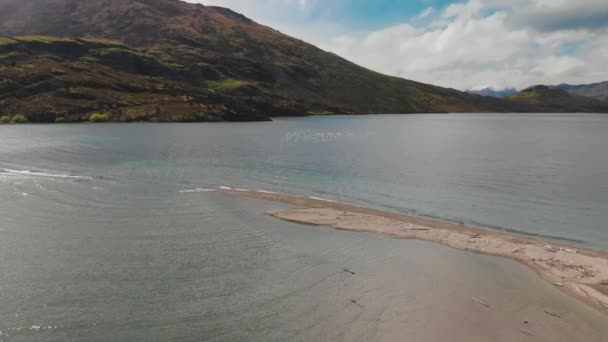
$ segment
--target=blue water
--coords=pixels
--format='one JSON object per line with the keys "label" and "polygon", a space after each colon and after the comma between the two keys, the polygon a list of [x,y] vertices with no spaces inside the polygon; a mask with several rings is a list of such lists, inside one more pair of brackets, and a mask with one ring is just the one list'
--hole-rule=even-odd
{"label": "blue water", "polygon": [[[587,114],[464,114],[460,115],[394,115],[278,119],[270,123],[1,125],[0,133],[0,341],[231,340],[334,340],[375,340],[387,311],[399,316],[402,308],[451,321],[455,317],[445,307],[452,299],[486,295],[511,299],[500,307],[511,310],[503,318],[515,318],[550,303],[572,307],[534,275],[513,262],[476,256],[423,243],[398,241],[365,234],[349,234],[285,223],[262,215],[264,211],[281,205],[195,191],[224,185],[321,197],[396,211],[437,217],[559,239],[593,248],[608,249],[608,147],[608,116]],[[470,318],[454,326],[453,335],[475,330],[480,340],[494,340],[500,332],[489,322],[474,327]],[[350,299],[359,299],[366,307],[377,305],[376,310],[360,315]],[[344,267],[358,270],[353,280],[342,273]],[[428,307],[433,298],[441,298],[441,305]],[[406,325],[421,319],[398,321]],[[555,329],[561,337],[569,332]],[[430,283],[435,291],[426,295]]]}

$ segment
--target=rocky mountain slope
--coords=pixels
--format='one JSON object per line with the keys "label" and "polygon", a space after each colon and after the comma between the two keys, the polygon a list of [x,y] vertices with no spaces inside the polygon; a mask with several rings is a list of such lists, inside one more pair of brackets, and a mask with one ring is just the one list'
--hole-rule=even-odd
{"label": "rocky mountain slope", "polygon": [[608,102],[608,81],[590,84],[573,85],[567,84],[562,84],[555,86],[551,86],[552,89],[556,89],[566,91],[573,94],[588,97],[594,98],[604,102]]}
{"label": "rocky mountain slope", "polygon": [[[46,121],[58,116],[72,121],[85,120],[92,112],[104,112],[121,121],[142,120],[173,121],[264,120],[271,116],[344,113],[485,112],[543,111],[547,106],[486,97],[383,75],[356,65],[338,56],[254,22],[228,9],[188,3],[176,0],[0,0],[0,69],[0,112],[25,114],[32,121]],[[565,108],[555,107],[555,111],[570,111]]]}
{"label": "rocky mountain slope", "polygon": [[548,86],[538,85],[523,90],[516,94],[507,96],[506,99],[510,101],[530,108],[536,110],[540,110],[544,112],[608,112],[608,104],[602,102],[592,98],[572,94],[562,90],[556,89],[552,89]]}

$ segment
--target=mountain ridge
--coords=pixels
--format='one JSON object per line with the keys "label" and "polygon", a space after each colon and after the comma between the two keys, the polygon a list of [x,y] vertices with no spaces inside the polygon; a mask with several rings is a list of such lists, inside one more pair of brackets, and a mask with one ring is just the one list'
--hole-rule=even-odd
{"label": "mountain ridge", "polygon": [[567,112],[605,112],[605,109],[608,105],[601,102],[595,99],[574,94],[558,89],[552,89],[551,87],[543,85],[537,85],[525,89],[515,94],[507,96],[506,99],[519,104],[539,108],[545,112],[559,112],[564,110]]}
{"label": "mountain ridge", "polygon": [[594,83],[573,85],[563,83],[558,85],[550,86],[553,89],[557,89],[566,91],[570,93],[578,95],[587,97],[594,98],[603,102],[608,102],[608,81]]}
{"label": "mountain ridge", "polygon": [[[5,37],[0,50],[0,106],[10,113],[22,113],[29,117],[41,111],[47,112],[40,117],[62,117],[72,121],[83,121],[91,112],[102,111],[112,114],[115,120],[202,121],[265,120],[272,116],[326,113],[360,114],[383,113],[481,112],[505,112],[542,111],[543,107],[538,104],[490,98],[377,73],[266,26],[261,25],[227,8],[187,3],[177,0],[0,0],[0,37]],[[608,108],[599,105],[592,110],[608,112]],[[154,84],[163,84],[165,89],[157,89]],[[82,95],[72,95],[76,88]],[[65,72],[53,72],[53,67]]]}
{"label": "mountain ridge", "polygon": [[484,87],[486,88],[478,89],[471,89],[467,90],[468,93],[486,96],[494,97],[499,98],[503,98],[509,95],[510,95],[514,94],[518,92],[515,88],[508,88],[498,89],[491,87]]}
{"label": "mountain ridge", "polygon": [[[586,84],[570,84],[564,83],[557,85],[549,85],[548,88],[556,90],[562,90],[572,94],[595,99],[604,102],[608,102],[608,81],[601,82]],[[513,95],[519,92],[514,88],[503,88],[485,87],[480,89],[471,89],[467,90],[468,93],[500,98],[504,98],[510,95]]]}

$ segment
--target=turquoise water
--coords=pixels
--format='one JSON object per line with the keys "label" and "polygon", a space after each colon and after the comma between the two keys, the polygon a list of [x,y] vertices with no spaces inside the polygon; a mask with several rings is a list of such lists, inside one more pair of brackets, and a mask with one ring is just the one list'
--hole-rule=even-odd
{"label": "turquoise water", "polygon": [[[391,324],[407,326],[428,315],[453,319],[452,311],[441,310],[454,299],[453,311],[474,296],[508,298],[503,319],[515,318],[548,304],[573,309],[577,304],[537,279],[536,275],[511,261],[473,255],[423,243],[391,240],[369,234],[347,234],[326,229],[288,224],[261,214],[280,205],[196,190],[224,185],[322,197],[402,212],[433,216],[560,239],[595,248],[608,248],[608,232],[604,221],[608,210],[608,115],[507,115],[462,114],[278,119],[271,123],[196,124],[0,125],[0,341],[76,340],[81,341],[148,340],[277,340],[374,339],[386,324],[387,312],[395,317]],[[463,326],[478,331],[479,340],[498,339],[500,331],[488,321],[481,330],[468,319],[451,332],[457,336]],[[586,311],[577,315],[591,326],[599,319]],[[374,310],[359,313],[353,299]],[[347,277],[342,268],[356,269],[357,277]],[[417,317],[412,321],[397,319],[401,314]],[[441,305],[427,307],[434,298],[441,298]],[[569,332],[553,329],[564,337]]]}

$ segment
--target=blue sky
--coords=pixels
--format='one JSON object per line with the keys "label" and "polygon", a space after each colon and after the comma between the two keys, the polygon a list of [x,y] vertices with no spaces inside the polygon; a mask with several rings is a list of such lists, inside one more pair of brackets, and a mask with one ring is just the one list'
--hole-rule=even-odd
{"label": "blue sky", "polygon": [[352,0],[350,1],[338,1],[310,2],[308,6],[308,10],[304,11],[305,15],[296,15],[292,17],[288,16],[287,21],[292,19],[306,21],[329,20],[354,29],[367,30],[378,29],[393,24],[413,19],[425,10],[429,8],[439,9],[444,8],[455,1],[443,0],[409,1],[397,0],[374,1],[364,0]]}
{"label": "blue sky", "polygon": [[480,88],[486,86],[497,88],[511,87],[522,88],[535,84],[586,83],[608,80],[608,68],[604,67],[608,56],[608,0],[372,0],[188,0],[205,4],[228,7],[259,22],[338,54],[352,61],[379,72],[424,82],[461,89]]}

